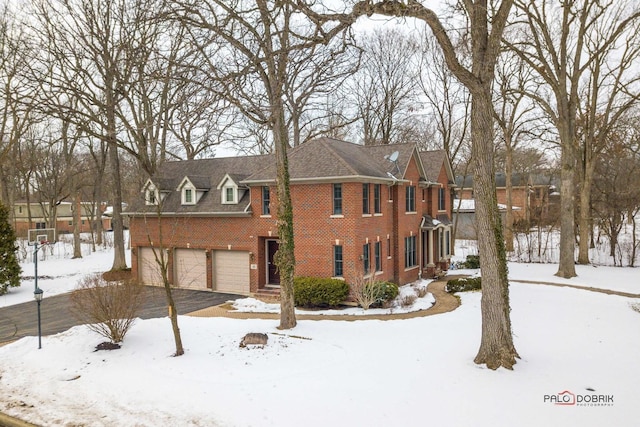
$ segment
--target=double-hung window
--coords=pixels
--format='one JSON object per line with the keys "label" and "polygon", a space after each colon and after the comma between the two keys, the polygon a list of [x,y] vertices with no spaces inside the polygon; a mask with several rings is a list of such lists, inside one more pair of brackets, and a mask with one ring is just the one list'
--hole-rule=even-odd
{"label": "double-hung window", "polygon": [[379,214],[382,212],[381,209],[381,184],[374,184],[374,214]]}
{"label": "double-hung window", "polygon": [[334,277],[342,277],[343,275],[343,248],[341,245],[337,245],[333,247],[334,249],[333,257],[334,261]]}
{"label": "double-hung window", "polygon": [[375,262],[375,271],[381,271],[382,269],[381,256],[381,243],[382,242],[379,241],[375,242],[374,250]]}
{"label": "double-hung window", "polygon": [[405,237],[405,268],[413,267],[417,265],[416,242],[416,236]]}
{"label": "double-hung window", "polygon": [[416,210],[415,197],[415,186],[407,186],[406,189],[406,212],[415,212]]}
{"label": "double-hung window", "polygon": [[443,211],[446,210],[445,205],[445,189],[443,188],[439,188],[438,201],[438,209],[439,211]]}
{"label": "double-hung window", "polygon": [[365,275],[369,273],[370,269],[370,244],[368,243],[363,245],[363,270]]}
{"label": "double-hung window", "polygon": [[368,214],[370,213],[369,200],[369,185],[370,184],[366,183],[362,185],[363,193],[363,199],[362,197],[363,205],[363,214]]}
{"label": "double-hung window", "polygon": [[342,215],[343,213],[342,202],[342,184],[338,183],[337,184],[333,184],[333,215]]}
{"label": "double-hung window", "polygon": [[270,190],[268,186],[263,186],[262,189],[262,215],[270,215]]}

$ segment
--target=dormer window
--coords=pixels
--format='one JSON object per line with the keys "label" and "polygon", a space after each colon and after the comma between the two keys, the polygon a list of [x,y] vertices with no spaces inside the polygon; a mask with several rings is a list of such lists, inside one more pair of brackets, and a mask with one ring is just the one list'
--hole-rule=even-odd
{"label": "dormer window", "polygon": [[204,177],[198,176],[185,176],[175,190],[180,192],[182,205],[196,205],[207,191],[209,188],[208,180]]}
{"label": "dormer window", "polygon": [[235,188],[231,187],[225,187],[225,190],[224,203],[236,203],[236,193]]}
{"label": "dormer window", "polygon": [[150,187],[146,190],[145,199],[146,205],[157,205],[158,203],[159,197],[157,189],[154,187]]}
{"label": "dormer window", "polygon": [[189,187],[185,186],[182,191],[182,204],[185,205],[194,205],[195,203],[195,190],[191,187]]}
{"label": "dormer window", "polygon": [[216,189],[220,190],[221,204],[238,204],[239,202],[244,196],[249,189],[246,187],[239,186],[239,177],[227,174],[221,181],[218,185]]}
{"label": "dormer window", "polygon": [[227,184],[222,187],[221,192],[222,204],[237,204],[239,199],[238,192],[238,187],[234,185],[233,181],[229,181]]}

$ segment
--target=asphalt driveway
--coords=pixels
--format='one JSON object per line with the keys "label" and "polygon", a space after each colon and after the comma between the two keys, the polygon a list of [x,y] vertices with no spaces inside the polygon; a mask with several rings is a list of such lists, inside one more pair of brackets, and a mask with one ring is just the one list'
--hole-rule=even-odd
{"label": "asphalt driveway", "polygon": [[[27,336],[37,336],[37,304],[34,300],[21,304],[0,308],[0,344],[12,341]],[[74,326],[80,324],[70,312],[70,303],[68,293],[47,298],[46,295],[41,304],[41,322],[43,335],[51,335],[65,331]],[[181,315],[213,306],[218,305],[230,300],[234,300],[244,296],[213,292],[174,288],[173,295],[178,312]],[[145,286],[144,295],[145,302],[138,316],[143,319],[167,317],[168,313],[164,288]]]}

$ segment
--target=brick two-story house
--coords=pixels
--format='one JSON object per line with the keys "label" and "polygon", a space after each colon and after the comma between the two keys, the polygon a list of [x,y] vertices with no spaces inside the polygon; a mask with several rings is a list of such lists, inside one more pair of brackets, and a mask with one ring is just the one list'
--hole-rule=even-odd
{"label": "brick two-story house", "polygon": [[[378,280],[387,280],[402,284],[424,277],[430,277],[448,267],[451,250],[451,200],[453,177],[449,161],[443,151],[419,152],[414,144],[364,146],[322,137],[289,151],[289,165],[293,211],[296,266],[296,276],[340,277],[351,284],[356,277],[372,274]],[[276,208],[275,158],[270,155],[167,162],[143,187],[140,202],[129,210],[132,253],[132,274],[144,283],[157,284],[161,282],[156,255],[162,251],[167,254],[169,279],[174,285],[244,294],[256,293],[279,285],[279,275],[273,259],[278,247]]]}

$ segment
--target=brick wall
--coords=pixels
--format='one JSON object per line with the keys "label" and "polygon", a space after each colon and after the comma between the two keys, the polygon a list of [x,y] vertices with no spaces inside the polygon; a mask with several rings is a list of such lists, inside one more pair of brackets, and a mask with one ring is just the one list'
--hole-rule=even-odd
{"label": "brick wall", "polygon": [[[370,184],[370,214],[363,214],[363,182],[342,182],[342,215],[333,215],[333,183],[299,184],[290,186],[293,205],[296,264],[296,276],[334,276],[333,248],[336,244],[343,245],[343,277],[350,283],[365,272],[362,257],[364,244],[370,243],[370,260],[371,270],[375,265],[375,242],[381,242],[381,257],[382,271],[376,274],[377,280],[391,280],[401,284],[412,282],[418,278],[419,266],[405,268],[405,237],[415,235],[420,243],[419,229],[423,213],[437,214],[437,188],[426,189],[424,204],[418,182],[420,177],[416,163],[412,159],[404,177],[410,182],[391,186],[381,184],[381,214],[374,214],[374,183]],[[251,187],[251,217],[163,218],[163,247],[184,247],[212,250],[226,249],[249,251],[251,255],[251,263],[257,266],[250,271],[250,290],[255,292],[267,282],[265,240],[277,237],[277,198],[275,187],[270,188],[271,216],[262,215],[262,186]],[[154,246],[159,244],[158,218],[153,215],[147,218],[132,218],[130,223],[132,248],[149,246],[149,236]],[[416,212],[405,212],[405,189],[408,184],[416,187]],[[134,277],[138,276],[137,255],[135,249],[132,253],[132,265]],[[435,212],[432,206],[436,202]]]}

